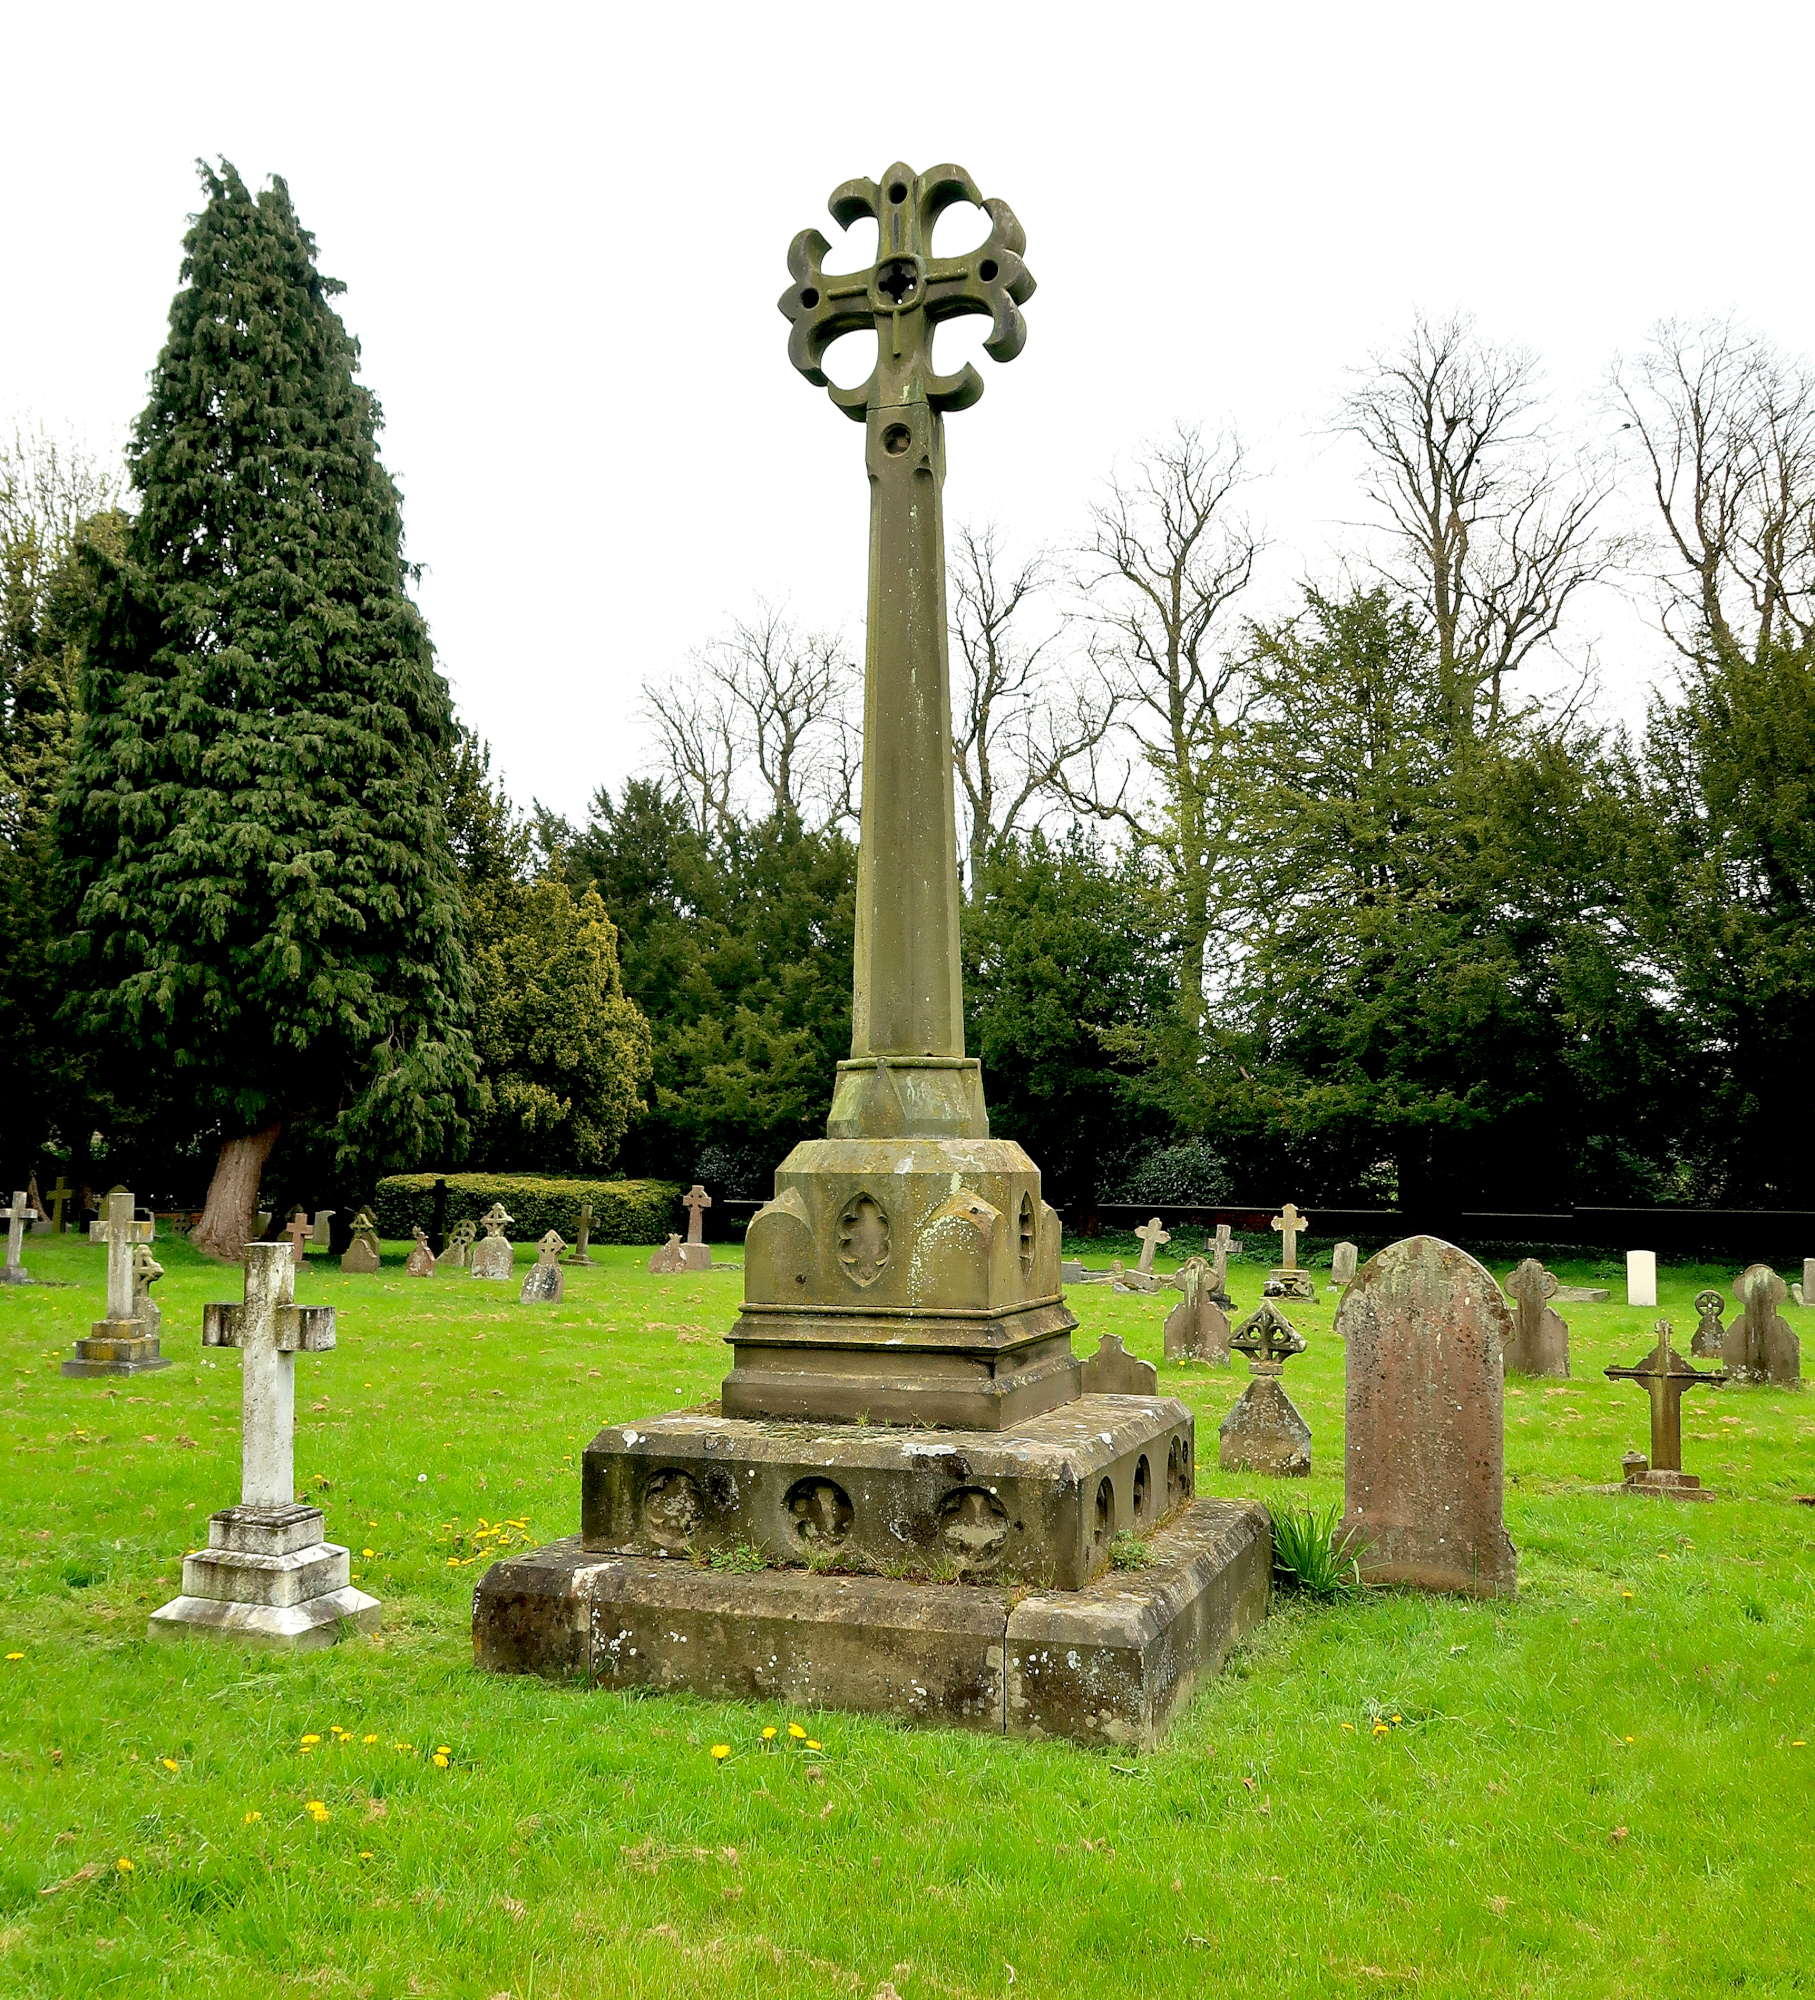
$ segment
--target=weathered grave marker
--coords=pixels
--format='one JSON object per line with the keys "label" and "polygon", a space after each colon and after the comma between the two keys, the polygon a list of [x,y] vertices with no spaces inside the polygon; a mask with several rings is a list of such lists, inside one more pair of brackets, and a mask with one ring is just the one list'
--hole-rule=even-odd
{"label": "weathered grave marker", "polygon": [[689,1270],[711,1269],[711,1249],[703,1241],[703,1213],[713,1203],[702,1185],[695,1183],[681,1203],[689,1212],[687,1239],[682,1251],[683,1267]]}
{"label": "weathered grave marker", "polygon": [[1345,1341],[1345,1533],[1366,1544],[1359,1559],[1368,1580],[1483,1596],[1515,1594],[1518,1558],[1503,1526],[1504,1461],[1502,1363],[1511,1317],[1493,1277],[1468,1254],[1433,1237],[1419,1236],[1390,1245],[1363,1265],[1337,1311],[1337,1331]]}
{"label": "weathered grave marker", "polygon": [[366,1631],[377,1629],[379,1602],[351,1584],[349,1550],[324,1541],[322,1510],[297,1501],[294,1490],[295,1354],[333,1349],[336,1319],[332,1307],[298,1307],[293,1303],[295,1266],[286,1242],[247,1245],[243,1303],[204,1307],[203,1346],[240,1348],[242,1356],[242,1490],[239,1504],[210,1517],[208,1548],[184,1557],[183,1594],[150,1615],[151,1637],[176,1637],[192,1632],[292,1648],[331,1645],[346,1621]]}
{"label": "weathered grave marker", "polygon": [[1305,1351],[1306,1343],[1272,1301],[1264,1299],[1258,1309],[1244,1321],[1232,1337],[1231,1345],[1250,1356],[1250,1381],[1219,1427],[1219,1463],[1225,1471],[1245,1470],[1282,1477],[1306,1476],[1311,1468],[1311,1433],[1284,1390],[1282,1380],[1284,1360]]}
{"label": "weathered grave marker", "polygon": [[1656,1321],[1657,1347],[1639,1363],[1629,1367],[1609,1366],[1603,1371],[1610,1380],[1633,1380],[1645,1387],[1651,1406],[1651,1454],[1649,1462],[1633,1452],[1623,1458],[1623,1490],[1653,1496],[1693,1500],[1708,1499],[1697,1477],[1683,1473],[1681,1461],[1681,1398],[1688,1390],[1700,1386],[1719,1386],[1725,1378],[1719,1373],[1697,1371],[1671,1347],[1672,1325],[1666,1318]]}
{"label": "weathered grave marker", "polygon": [[680,1274],[684,1270],[683,1251],[680,1235],[672,1232],[664,1245],[651,1254],[647,1268],[651,1274],[670,1275]]}
{"label": "weathered grave marker", "polygon": [[52,1214],[52,1226],[55,1234],[65,1233],[64,1208],[74,1194],[61,1171],[57,1182],[49,1192],[48,1199]]}
{"label": "weathered grave marker", "polygon": [[406,1274],[415,1277],[429,1277],[435,1274],[438,1261],[431,1247],[427,1233],[418,1225],[413,1225],[414,1246],[406,1261]]}
{"label": "weathered grave marker", "polygon": [[559,1260],[566,1246],[558,1232],[550,1228],[539,1240],[537,1246],[537,1263],[526,1276],[520,1291],[520,1303],[561,1302],[564,1291],[564,1277]]}
{"label": "weathered grave marker", "polygon": [[26,1224],[36,1219],[39,1211],[26,1190],[14,1191],[11,1206],[0,1212],[7,1219],[8,1231],[5,1264],[0,1270],[0,1282],[17,1285],[29,1284],[33,1282],[22,1262],[22,1243]]}
{"label": "weathered grave marker", "polygon": [[367,1275],[377,1273],[381,1267],[381,1256],[374,1215],[369,1207],[362,1206],[354,1219],[352,1240],[342,1257],[340,1267],[343,1272]]}
{"label": "weathered grave marker", "polygon": [[594,1219],[593,1204],[589,1200],[582,1203],[578,1217],[576,1245],[565,1260],[569,1265],[591,1267],[595,1262],[588,1253],[590,1232]]}
{"label": "weathered grave marker", "polygon": [[1228,1290],[1227,1267],[1230,1257],[1241,1253],[1242,1243],[1232,1237],[1230,1226],[1220,1222],[1205,1247],[1211,1258],[1210,1296],[1225,1313],[1233,1310],[1233,1302]]}
{"label": "weathered grave marker", "polygon": [[1696,1358],[1724,1358],[1726,1331],[1721,1317],[1725,1301],[1720,1291],[1710,1288],[1699,1292],[1694,1301],[1694,1308],[1698,1315],[1698,1323],[1691,1341],[1691,1352]]}
{"label": "weathered grave marker", "polygon": [[134,1245],[132,1252],[132,1316],[138,1327],[140,1337],[156,1344],[161,1336],[161,1312],[151,1295],[151,1287],[164,1276],[163,1267],[156,1260],[149,1244],[142,1242]]}
{"label": "weathered grave marker", "polygon": [[1627,1252],[1627,1302],[1629,1306],[1655,1307],[1657,1302],[1656,1285],[1656,1254],[1647,1250],[1635,1250]]}
{"label": "weathered grave marker", "polygon": [[1353,1280],[1358,1266],[1358,1249],[1354,1244],[1347,1241],[1336,1243],[1332,1255],[1331,1279],[1329,1289],[1340,1290]]}
{"label": "weathered grave marker", "polygon": [[1287,1201],[1279,1215],[1271,1219],[1271,1228],[1281,1236],[1283,1248],[1282,1265],[1269,1271],[1263,1290],[1263,1297],[1295,1299],[1312,1303],[1316,1297],[1315,1281],[1308,1272],[1301,1270],[1297,1263],[1297,1239],[1308,1227],[1309,1218],[1299,1214],[1293,1203]]}
{"label": "weathered grave marker", "polygon": [[331,1248],[331,1221],[337,1210],[325,1208],[315,1211],[312,1221],[311,1241],[314,1247],[327,1251]]}
{"label": "weathered grave marker", "polygon": [[1083,1394],[1087,1396],[1154,1395],[1157,1391],[1157,1367],[1152,1363],[1129,1354],[1119,1336],[1106,1333],[1101,1337],[1097,1351],[1082,1360]]}
{"label": "weathered grave marker", "polygon": [[[122,1189],[107,1196],[107,1216],[91,1226],[91,1240],[107,1245],[107,1317],[93,1324],[89,1336],[76,1340],[73,1357],[62,1362],[62,1374],[74,1378],[151,1372],[171,1365],[161,1354],[157,1324],[143,1327],[136,1314],[135,1252],[143,1248],[147,1254],[154,1234],[154,1223],[135,1219],[133,1195]],[[144,1280],[147,1303],[152,1278]]]}
{"label": "weathered grave marker", "polygon": [[508,1280],[513,1274],[513,1248],[504,1232],[514,1219],[504,1209],[502,1203],[495,1201],[482,1219],[486,1234],[472,1249],[470,1263],[471,1275],[477,1279]]}
{"label": "weathered grave marker", "polygon": [[1549,1304],[1560,1288],[1557,1278],[1536,1259],[1525,1258],[1508,1277],[1505,1290],[1515,1303],[1512,1332],[1505,1353],[1505,1371],[1529,1376],[1567,1378],[1569,1374],[1569,1326]]}
{"label": "weathered grave marker", "polygon": [[1168,1313],[1163,1330],[1164,1354],[1168,1362],[1197,1360],[1226,1367],[1230,1359],[1230,1330],[1227,1318],[1211,1296],[1210,1267],[1202,1258],[1188,1258],[1179,1275],[1185,1299]]}
{"label": "weathered grave marker", "polygon": [[1136,1269],[1143,1275],[1152,1275],[1156,1250],[1170,1242],[1170,1234],[1161,1225],[1161,1218],[1155,1214],[1147,1224],[1136,1228],[1134,1234],[1143,1244]]}
{"label": "weathered grave marker", "polygon": [[1776,1308],[1786,1300],[1789,1288],[1768,1265],[1754,1264],[1734,1280],[1733,1294],[1743,1307],[1742,1316],[1728,1328],[1724,1350],[1725,1371],[1734,1382],[1801,1389],[1800,1340]]}
{"label": "weathered grave marker", "polygon": [[439,1264],[455,1269],[471,1270],[472,1253],[477,1235],[477,1227],[471,1219],[464,1219],[455,1224],[449,1233],[447,1247],[437,1260]]}
{"label": "weathered grave marker", "polygon": [[305,1260],[305,1244],[313,1238],[313,1223],[305,1210],[299,1206],[293,1210],[285,1231],[290,1247],[293,1264],[300,1268]]}

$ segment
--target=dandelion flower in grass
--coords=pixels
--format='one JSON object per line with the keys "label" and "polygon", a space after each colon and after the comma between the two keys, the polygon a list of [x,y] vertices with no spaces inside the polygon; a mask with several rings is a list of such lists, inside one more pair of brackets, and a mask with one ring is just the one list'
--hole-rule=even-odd
{"label": "dandelion flower in grass", "polygon": [[730,1745],[721,1743],[711,1746],[710,1755],[715,1762],[721,1763],[730,1757]]}
{"label": "dandelion flower in grass", "polygon": [[361,1551],[362,1559],[373,1559],[375,1556],[375,1550],[370,1547],[364,1547]]}
{"label": "dandelion flower in grass", "polygon": [[374,1858],[373,1851],[369,1850],[360,1850],[358,1858],[365,1860],[369,1860]]}
{"label": "dandelion flower in grass", "polygon": [[1402,1715],[1396,1711],[1391,1718],[1392,1723],[1398,1726],[1402,1721]]}
{"label": "dandelion flower in grass", "polygon": [[302,1736],[300,1740],[302,1747],[311,1747],[319,1743],[321,1739],[318,1733],[309,1733]]}
{"label": "dandelion flower in grass", "polygon": [[1377,1720],[1373,1727],[1372,1734],[1377,1737],[1391,1734],[1386,1722]]}
{"label": "dandelion flower in grass", "polygon": [[243,1816],[243,1823],[249,1825],[262,1821],[262,1812],[258,1810],[248,1810]]}
{"label": "dandelion flower in grass", "polygon": [[791,1739],[798,1741],[804,1741],[806,1736],[806,1730],[798,1723],[790,1722],[788,1726],[788,1733]]}
{"label": "dandelion flower in grass", "polygon": [[1354,1725],[1351,1722],[1343,1721],[1340,1726],[1344,1731],[1353,1732]]}
{"label": "dandelion flower in grass", "polygon": [[765,1726],[761,1732],[762,1741],[767,1742],[774,1740],[777,1734],[776,1726]]}
{"label": "dandelion flower in grass", "polygon": [[5,1659],[9,1662],[16,1662],[21,1660],[25,1657],[22,1651],[10,1651],[5,1655]]}
{"label": "dandelion flower in grass", "polygon": [[132,1860],[123,1856],[118,1859],[116,1866],[119,1873],[129,1874],[134,1871],[134,1864]]}
{"label": "dandelion flower in grass", "polygon": [[375,1744],[379,1739],[375,1733],[368,1733],[362,1738],[362,1742],[367,1745]]}
{"label": "dandelion flower in grass", "polygon": [[437,1769],[447,1769],[449,1765],[449,1759],[447,1755],[437,1751],[431,1760]]}
{"label": "dandelion flower in grass", "polygon": [[810,1750],[819,1751],[824,1747],[819,1740],[810,1738],[805,1738],[805,1747]]}
{"label": "dandelion flower in grass", "polygon": [[161,1761],[163,1768],[173,1773],[179,1772],[180,1768],[178,1761],[165,1756]]}
{"label": "dandelion flower in grass", "polygon": [[436,1746],[436,1754],[446,1756],[452,1756],[451,1746],[444,1744]]}
{"label": "dandelion flower in grass", "polygon": [[317,1824],[324,1824],[330,1819],[331,1815],[324,1802],[317,1800],[311,1800],[306,1803],[305,1810]]}

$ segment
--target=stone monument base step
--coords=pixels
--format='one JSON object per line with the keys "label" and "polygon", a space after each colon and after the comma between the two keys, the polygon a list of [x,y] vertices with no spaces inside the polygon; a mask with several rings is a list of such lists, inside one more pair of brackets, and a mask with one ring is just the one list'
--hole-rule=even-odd
{"label": "stone monument base step", "polygon": [[161,1355],[159,1336],[140,1334],[138,1321],[99,1322],[91,1335],[76,1340],[74,1357],[65,1359],[60,1369],[64,1377],[81,1378],[128,1375],[159,1370],[171,1365],[170,1358]]}
{"label": "stone monument base step", "polygon": [[295,1605],[252,1604],[181,1595],[150,1615],[148,1637],[170,1639],[202,1634],[283,1650],[311,1650],[332,1646],[341,1635],[343,1619],[365,1633],[377,1631],[381,1621],[381,1603],[351,1584]]}
{"label": "stone monument base step", "polygon": [[1266,1615],[1273,1544],[1269,1516],[1255,1503],[1197,1499],[1150,1539],[1148,1568],[1111,1572],[1080,1590],[1017,1594],[986,1585],[908,1583],[882,1577],[774,1569],[751,1574],[712,1571],[684,1560],[588,1554],[576,1537],[494,1565],[477,1585],[473,1622],[475,1664],[483,1669],[752,1701],[895,1714],[917,1724],[1140,1747],[1157,1743],[1199,1680],[1217,1672],[1232,1644]]}
{"label": "stone monument base step", "polygon": [[208,1548],[184,1557],[182,1594],[150,1615],[147,1635],[154,1638],[197,1632],[280,1648],[307,1649],[333,1645],[346,1621],[366,1632],[379,1628],[380,1601],[350,1585],[348,1549],[323,1540],[321,1510],[306,1505],[256,1506],[243,1504],[211,1516]]}

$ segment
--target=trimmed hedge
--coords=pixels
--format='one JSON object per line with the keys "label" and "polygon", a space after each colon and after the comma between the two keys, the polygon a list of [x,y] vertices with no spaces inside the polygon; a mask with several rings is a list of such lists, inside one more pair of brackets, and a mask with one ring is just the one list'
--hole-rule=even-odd
{"label": "trimmed hedge", "polygon": [[679,1183],[657,1180],[594,1180],[577,1177],[469,1173],[440,1176],[422,1173],[384,1177],[378,1184],[374,1206],[380,1236],[391,1240],[408,1239],[417,1225],[430,1232],[433,1224],[436,1179],[446,1179],[445,1226],[464,1220],[477,1221],[499,1200],[514,1219],[506,1234],[514,1241],[533,1242],[553,1227],[571,1244],[578,1238],[580,1205],[589,1200],[593,1205],[592,1244],[660,1244],[677,1229],[677,1205],[684,1190]]}

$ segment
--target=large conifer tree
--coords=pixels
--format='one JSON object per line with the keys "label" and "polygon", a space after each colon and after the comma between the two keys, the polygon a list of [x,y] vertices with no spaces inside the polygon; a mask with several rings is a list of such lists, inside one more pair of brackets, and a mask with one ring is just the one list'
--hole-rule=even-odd
{"label": "large conifer tree", "polygon": [[105,1064],[133,1071],[139,1100],[162,1099],[174,1128],[219,1133],[221,1150],[196,1242],[211,1254],[236,1258],[251,1232],[260,1172],[285,1126],[331,1120],[341,1161],[363,1168],[416,1157],[456,1136],[474,1075],[469,994],[438,767],[452,735],[451,702],[408,587],[399,496],[376,451],[380,406],[356,380],[360,351],[329,301],[344,287],[322,275],[281,179],[255,198],[228,163],[202,173],[208,201],[186,237],[182,280],[130,457],[139,502],[123,560],[108,565],[85,679],[85,719],[60,806],[59,843],[73,915],[69,1007]]}

